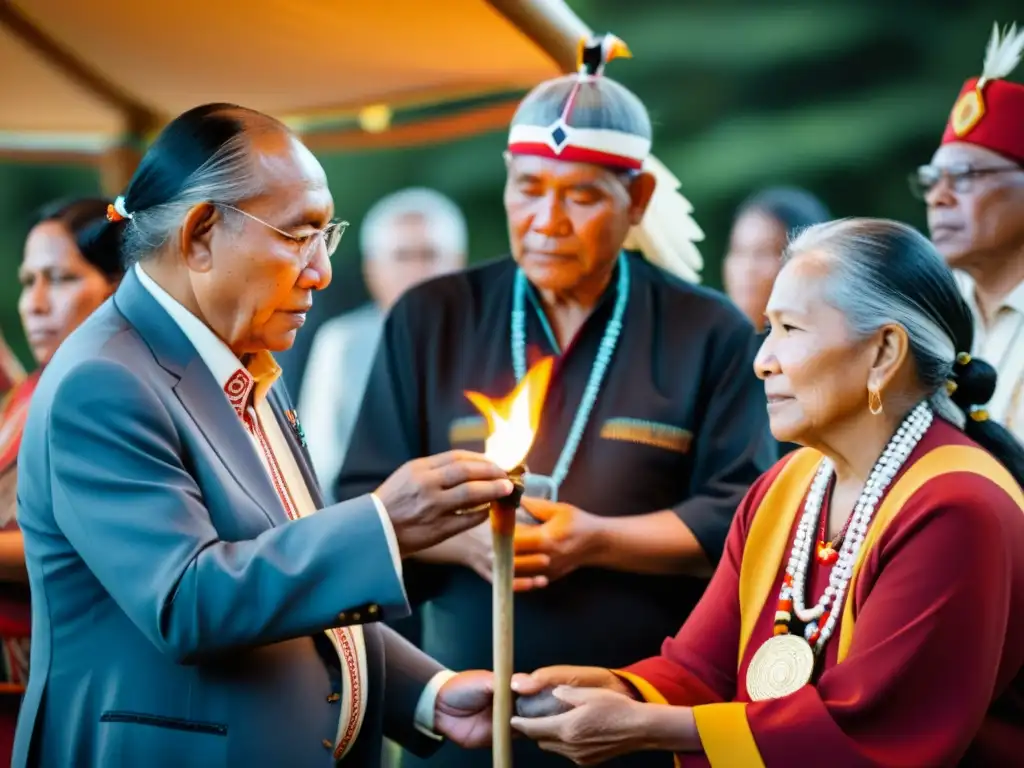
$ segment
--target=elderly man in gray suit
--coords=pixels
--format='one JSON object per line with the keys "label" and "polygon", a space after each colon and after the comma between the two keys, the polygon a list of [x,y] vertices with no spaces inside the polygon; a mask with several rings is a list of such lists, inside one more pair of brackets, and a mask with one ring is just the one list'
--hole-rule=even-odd
{"label": "elderly man in gray suit", "polygon": [[368,496],[325,508],[308,460],[302,428],[276,377],[280,373],[270,353],[290,347],[316,292],[330,280],[329,258],[341,234],[323,171],[311,153],[280,122],[233,105],[206,105],[181,115],[164,130],[109,213],[110,226],[121,228],[129,270],[117,293],[64,343],[43,375],[34,398],[20,453],[18,497],[33,602],[32,657],[29,683],[17,731],[14,766],[64,767],[379,766],[383,735],[424,756],[446,737],[468,748],[490,743],[491,673],[447,671],[378,622],[407,613],[400,558],[483,522],[485,512],[467,511],[512,492],[506,474],[477,454],[455,452],[408,463]]}

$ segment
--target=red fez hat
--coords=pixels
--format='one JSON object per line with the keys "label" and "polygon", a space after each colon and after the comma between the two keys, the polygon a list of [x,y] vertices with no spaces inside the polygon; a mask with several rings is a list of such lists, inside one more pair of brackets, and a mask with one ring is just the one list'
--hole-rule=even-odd
{"label": "red fez hat", "polygon": [[1024,86],[1004,80],[1019,63],[1024,47],[1024,30],[1018,32],[1015,23],[1001,34],[996,24],[986,52],[982,76],[968,80],[963,87],[950,115],[942,140],[943,144],[960,141],[985,147],[1019,163],[1024,163]]}

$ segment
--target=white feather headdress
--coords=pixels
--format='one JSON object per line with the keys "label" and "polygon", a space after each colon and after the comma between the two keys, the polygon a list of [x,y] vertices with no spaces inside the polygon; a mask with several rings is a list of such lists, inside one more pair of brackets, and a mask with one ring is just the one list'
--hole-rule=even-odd
{"label": "white feather headdress", "polygon": [[626,44],[613,34],[582,38],[579,46],[577,80],[561,107],[561,114],[548,125],[513,122],[509,132],[508,149],[510,154],[538,155],[573,162],[594,162],[619,169],[648,172],[654,176],[656,185],[642,221],[629,231],[623,248],[639,252],[649,261],[687,282],[699,283],[703,262],[696,245],[705,235],[693,218],[693,206],[679,191],[681,184],[678,178],[650,153],[651,140],[629,132],[610,128],[574,125],[571,116],[580,85],[601,78],[606,63],[616,57],[632,57]]}
{"label": "white feather headdress", "polygon": [[988,111],[985,86],[1009,76],[1020,62],[1024,51],[1024,30],[1018,32],[1016,24],[1011,24],[1001,32],[996,22],[986,50],[982,73],[971,88],[965,86],[950,115],[948,141],[954,137],[958,139],[968,136],[982,120]]}
{"label": "white feather headdress", "polygon": [[703,260],[696,244],[704,239],[704,233],[692,216],[693,206],[679,191],[681,184],[672,172],[653,156],[648,156],[644,163],[644,170],[655,176],[656,186],[644,217],[640,224],[631,229],[624,245],[626,249],[640,251],[647,260],[688,282],[699,283]]}
{"label": "white feather headdress", "polygon": [[1024,53],[1024,29],[1018,32],[1016,23],[1010,24],[1001,34],[998,23],[994,23],[992,33],[986,51],[982,73],[977,85],[978,90],[982,89],[987,82],[1008,77],[1019,64]]}

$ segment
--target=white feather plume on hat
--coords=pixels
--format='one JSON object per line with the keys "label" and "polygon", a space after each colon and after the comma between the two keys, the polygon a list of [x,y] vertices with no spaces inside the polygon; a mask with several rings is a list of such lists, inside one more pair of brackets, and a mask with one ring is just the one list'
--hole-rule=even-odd
{"label": "white feather plume on hat", "polygon": [[699,283],[704,261],[695,243],[704,240],[704,233],[692,216],[693,206],[679,191],[681,184],[678,178],[654,156],[648,156],[644,163],[644,170],[655,176],[656,186],[646,212],[640,224],[631,229],[624,245],[626,249],[639,251],[649,261],[688,282]]}
{"label": "white feather plume on hat", "polygon": [[1011,23],[1001,34],[998,23],[994,23],[992,33],[986,51],[982,74],[977,85],[980,90],[987,81],[1002,79],[1010,75],[1020,62],[1024,51],[1024,29],[1018,32],[1016,23]]}

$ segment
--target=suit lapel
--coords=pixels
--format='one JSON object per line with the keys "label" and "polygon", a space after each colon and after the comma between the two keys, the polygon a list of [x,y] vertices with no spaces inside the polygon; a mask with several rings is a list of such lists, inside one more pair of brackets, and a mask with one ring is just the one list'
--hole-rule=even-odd
{"label": "suit lapel", "polygon": [[178,399],[235,480],[274,525],[287,521],[278,496],[255,450],[247,431],[211,372],[181,329],[139,281],[133,269],[128,269],[115,295],[114,303],[143,339],[160,365],[179,381],[173,387]]}
{"label": "suit lapel", "polygon": [[179,400],[192,417],[199,429],[220,457],[232,476],[275,525],[286,522],[287,518],[282,509],[279,498],[242,422],[205,364],[197,354],[174,389]]}

